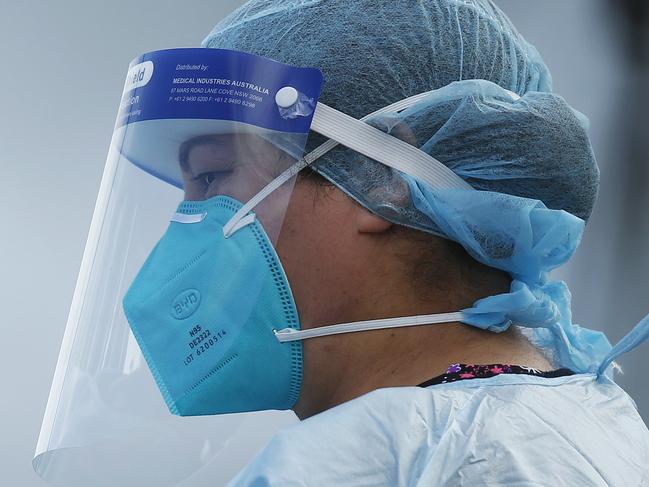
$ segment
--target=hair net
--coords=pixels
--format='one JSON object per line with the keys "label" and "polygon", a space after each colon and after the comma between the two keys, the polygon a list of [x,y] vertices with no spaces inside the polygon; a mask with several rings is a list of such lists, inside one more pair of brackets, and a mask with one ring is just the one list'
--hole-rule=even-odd
{"label": "hair net", "polygon": [[[507,17],[489,0],[444,0],[384,2],[366,0],[343,2],[339,0],[283,1],[252,0],[224,19],[204,41],[203,46],[242,50],[295,65],[320,67],[325,79],[320,101],[357,118],[409,96],[431,90],[435,91],[406,110],[368,120],[371,124],[422,149],[446,165],[478,191],[435,191],[406,175],[339,145],[314,163],[313,168],[368,209],[396,223],[433,233],[459,242],[478,261],[509,272],[513,278],[511,292],[477,301],[465,314],[465,323],[500,332],[513,323],[534,328],[533,339],[537,345],[553,350],[558,364],[578,371],[593,370],[611,348],[604,335],[571,324],[569,291],[564,283],[548,281],[548,272],[569,260],[580,240],[584,222],[590,215],[597,194],[599,174],[586,131],[587,120],[551,91],[551,76],[537,51],[517,32]],[[312,132],[307,151],[325,140]]]}

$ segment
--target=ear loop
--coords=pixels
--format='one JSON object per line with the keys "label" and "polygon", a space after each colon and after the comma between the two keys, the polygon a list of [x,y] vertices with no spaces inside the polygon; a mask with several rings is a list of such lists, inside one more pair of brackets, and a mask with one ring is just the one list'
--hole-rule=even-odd
{"label": "ear loop", "polygon": [[382,319],[345,323],[303,330],[297,330],[290,328],[284,328],[280,330],[272,330],[279,342],[287,342],[337,334],[357,332],[362,331],[393,328],[457,322],[462,320],[463,316],[462,312],[445,313]]}

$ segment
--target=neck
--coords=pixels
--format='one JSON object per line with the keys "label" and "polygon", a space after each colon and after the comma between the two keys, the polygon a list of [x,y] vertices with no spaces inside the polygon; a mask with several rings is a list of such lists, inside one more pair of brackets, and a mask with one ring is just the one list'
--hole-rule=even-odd
{"label": "neck", "polygon": [[548,370],[553,367],[545,357],[514,328],[499,334],[457,323],[369,331],[308,339],[303,342],[305,359],[303,392],[294,410],[301,420],[379,388],[415,386],[433,377],[445,373],[448,366],[453,363],[489,364],[496,363],[510,363]]}

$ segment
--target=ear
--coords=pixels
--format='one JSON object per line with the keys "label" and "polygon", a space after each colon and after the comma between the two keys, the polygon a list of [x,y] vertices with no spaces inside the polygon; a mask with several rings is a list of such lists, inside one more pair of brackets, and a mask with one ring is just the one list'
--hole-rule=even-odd
{"label": "ear", "polygon": [[358,233],[370,233],[374,234],[383,233],[389,230],[393,225],[392,223],[372,213],[360,205],[357,205],[356,212],[356,225]]}
{"label": "ear", "polygon": [[[356,205],[356,219],[357,231],[360,233],[370,233],[375,234],[384,233],[393,227],[392,223],[370,212],[360,205]],[[417,143],[417,139],[414,133],[407,124],[399,120],[394,124],[394,119],[389,116],[384,117],[379,117],[372,122],[370,124],[411,145],[418,147]],[[405,198],[408,193],[404,189],[401,193],[401,198]],[[378,188],[380,191],[385,192],[385,188]],[[391,196],[394,201],[394,195],[389,195]],[[405,185],[402,180],[400,184]]]}

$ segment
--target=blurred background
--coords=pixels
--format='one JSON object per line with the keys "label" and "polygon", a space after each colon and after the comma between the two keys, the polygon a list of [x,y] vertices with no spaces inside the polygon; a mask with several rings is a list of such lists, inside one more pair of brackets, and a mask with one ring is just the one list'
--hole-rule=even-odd
{"label": "blurred background", "polygon": [[[243,2],[231,0],[186,0],[179,2],[153,0],[97,2],[66,0],[57,2],[0,0],[0,295],[2,299],[0,318],[0,484],[24,487],[47,485],[33,472],[31,464],[97,194],[128,62],[140,53],[161,48],[197,46],[218,20]],[[526,38],[538,48],[554,75],[555,91],[590,118],[592,140],[601,170],[601,189],[597,206],[575,258],[556,275],[566,280],[572,289],[574,322],[605,331],[614,343],[649,311],[649,130],[646,120],[649,104],[649,1],[637,0],[496,0]],[[644,372],[649,346],[622,358],[623,375],[617,380],[634,398],[645,420],[649,422],[649,382]]]}

